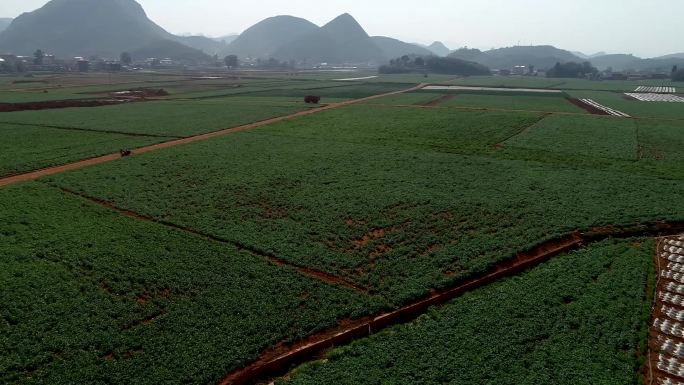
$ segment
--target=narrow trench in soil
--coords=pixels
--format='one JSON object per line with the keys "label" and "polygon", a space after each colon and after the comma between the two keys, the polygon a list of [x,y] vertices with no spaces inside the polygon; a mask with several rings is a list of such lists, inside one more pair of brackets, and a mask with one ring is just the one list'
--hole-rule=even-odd
{"label": "narrow trench in soil", "polygon": [[230,245],[241,251],[245,251],[251,254],[268,260],[277,265],[292,267],[299,273],[310,278],[330,284],[341,286],[362,293],[367,294],[367,290],[354,284],[354,283],[343,278],[303,266],[293,264],[281,258],[261,251],[253,247],[234,241],[222,238],[187,227],[179,225],[166,221],[161,221],[149,216],[129,210],[118,207],[112,203],[92,197],[64,188],[59,188],[63,193],[80,198],[94,204],[117,212],[129,218],[150,222],[175,229],[191,235],[200,237],[211,241]]}
{"label": "narrow trench in soil", "polygon": [[590,244],[611,238],[649,237],[676,234],[684,231],[684,222],[656,222],[649,224],[639,224],[631,226],[612,226],[596,228],[584,233],[574,232],[543,243],[525,252],[520,253],[483,274],[465,281],[454,287],[440,292],[435,292],[427,297],[396,310],[373,317],[347,322],[337,327],[318,333],[291,345],[281,344],[277,347],[263,353],[260,358],[248,366],[228,374],[219,384],[224,385],[238,385],[259,383],[285,375],[293,367],[320,358],[321,354],[335,347],[341,346],[366,337],[392,326],[413,321],[434,306],[443,304],[465,293],[495,282],[503,278],[516,275],[551,259],[560,254],[585,247]]}

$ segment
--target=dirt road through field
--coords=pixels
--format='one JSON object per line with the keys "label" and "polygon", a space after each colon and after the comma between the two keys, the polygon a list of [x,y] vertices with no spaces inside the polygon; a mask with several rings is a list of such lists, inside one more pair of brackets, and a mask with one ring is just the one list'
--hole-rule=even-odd
{"label": "dirt road through field", "polygon": [[[168,148],[228,135],[280,122],[314,114],[333,109],[339,108],[380,98],[418,90],[426,86],[428,84],[419,84],[419,85],[406,89],[338,103],[333,103],[316,108],[309,109],[292,114],[269,119],[248,124],[236,127],[229,128],[189,137],[160,143],[131,150],[133,155],[137,155]],[[0,187],[4,187],[10,185],[26,181],[34,180],[44,177],[95,165],[114,161],[122,158],[121,154],[115,153],[58,166],[43,169],[7,177],[0,179]]]}

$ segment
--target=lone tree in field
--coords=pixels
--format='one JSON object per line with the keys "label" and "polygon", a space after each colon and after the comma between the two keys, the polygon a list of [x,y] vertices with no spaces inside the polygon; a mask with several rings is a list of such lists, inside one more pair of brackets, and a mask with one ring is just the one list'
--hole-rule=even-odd
{"label": "lone tree in field", "polygon": [[678,66],[676,65],[674,65],[671,72],[674,73],[676,73],[678,70]]}
{"label": "lone tree in field", "polygon": [[225,65],[229,68],[234,68],[238,67],[239,63],[238,58],[236,55],[229,55],[224,58]]}
{"label": "lone tree in field", "polygon": [[44,57],[45,55],[43,51],[39,49],[35,51],[34,56],[34,64],[37,65],[42,65],[44,61]]}
{"label": "lone tree in field", "polygon": [[122,52],[120,56],[120,62],[125,65],[130,65],[132,62],[132,58],[129,52]]}

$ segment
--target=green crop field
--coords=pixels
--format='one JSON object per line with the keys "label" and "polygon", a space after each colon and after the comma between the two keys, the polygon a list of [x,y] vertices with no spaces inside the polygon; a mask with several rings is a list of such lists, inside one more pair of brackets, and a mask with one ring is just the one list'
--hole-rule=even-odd
{"label": "green crop field", "polygon": [[275,265],[262,257],[160,225],[129,218],[66,195],[57,189],[34,184],[0,189],[0,299],[2,304],[0,330],[0,382],[8,384],[41,383],[59,384],[78,383],[98,384],[113,383],[160,384],[207,383],[217,381],[227,372],[251,361],[264,349],[280,341],[299,338],[334,324],[337,319],[362,315],[378,308],[378,302],[369,297],[302,276],[292,269]]}
{"label": "green crop field", "polygon": [[654,102],[645,102],[632,99],[621,93],[598,91],[570,91],[569,94],[576,98],[589,98],[601,104],[626,113],[634,117],[651,118],[664,118],[684,120],[684,103]]}
{"label": "green crop field", "polygon": [[498,109],[538,111],[550,112],[586,113],[586,111],[574,105],[566,100],[564,95],[537,96],[533,95],[518,95],[512,96],[497,94],[473,94],[464,93],[460,94],[455,94],[453,99],[448,100],[439,105],[447,107],[453,106],[456,107]]}
{"label": "green crop field", "polygon": [[[640,82],[597,82],[570,79],[388,75],[356,81],[334,80],[376,75],[366,72],[245,73],[209,77],[164,73],[64,75],[0,78],[2,102],[107,97],[111,92],[136,88],[164,89],[169,94],[150,100],[99,107],[0,112],[0,270],[0,384],[216,384],[230,374],[335,333],[509,265],[517,254],[571,233],[629,225],[684,221],[684,120],[678,104],[629,101],[622,94]],[[303,384],[639,384],[654,280],[652,234],[629,234],[635,238],[585,243],[538,266],[472,290],[405,322],[327,353],[300,355],[305,364],[281,379],[282,371],[251,377],[250,381]],[[318,107],[303,103],[306,95],[321,96],[325,109],[250,129],[164,148],[6,186],[2,177],[283,116]],[[560,94],[493,93],[428,90],[390,95],[349,105],[335,103],[405,90],[426,83],[558,89]],[[567,96],[592,99],[635,116],[630,118],[591,115],[568,101]]]}
{"label": "green crop field", "polygon": [[39,125],[43,124],[100,131],[114,131],[122,133],[185,137],[237,126],[278,116],[291,114],[308,108],[301,102],[284,104],[278,101],[272,105],[265,103],[242,103],[238,101],[226,100],[222,103],[209,103],[190,101],[158,101],[131,103],[93,108],[72,108],[35,111],[23,111],[0,114],[0,121],[7,123],[27,123]]}
{"label": "green crop field", "polygon": [[619,385],[634,384],[638,367],[635,357],[641,330],[650,313],[650,304],[645,302],[644,294],[649,264],[652,264],[652,241],[636,246],[631,242],[604,242],[577,253],[562,256],[521,276],[473,292],[425,315],[415,322],[393,328],[347,347],[334,350],[325,362],[317,362],[296,370],[291,379],[281,384],[432,384],[536,384],[540,385],[609,384]]}
{"label": "green crop field", "polygon": [[[631,92],[640,86],[666,86],[681,87],[681,83],[673,82],[666,80],[650,80],[610,81],[606,80],[602,81],[593,81],[582,79],[564,79],[539,77],[503,76],[475,76],[473,77],[456,78],[444,84],[450,84],[468,86],[498,87],[515,88],[544,88],[566,90],[589,90],[604,91]],[[432,83],[439,83],[437,80]]]}
{"label": "green crop field", "polygon": [[[211,141],[171,149],[50,178],[50,183],[109,201],[121,207],[244,243],[288,260],[347,278],[395,303],[413,299],[433,288],[448,285],[489,267],[528,245],[572,230],[604,224],[682,218],[684,211],[670,205],[679,198],[684,181],[660,179],[646,168],[630,174],[634,161],[628,158],[606,170],[603,163],[586,159],[586,167],[579,169],[560,162],[512,159],[515,152],[508,153],[495,147],[541,120],[539,114],[468,112],[360,106],[331,111]],[[605,157],[601,148],[577,150],[573,156]],[[626,138],[634,138],[634,131],[624,131]],[[610,207],[602,204],[608,198],[615,201]]]}
{"label": "green crop field", "polygon": [[611,117],[553,115],[545,118],[537,124],[530,127],[519,135],[513,137],[504,143],[507,146],[589,157],[598,157],[625,160],[635,160],[638,155],[638,138],[636,121]]}
{"label": "green crop field", "polygon": [[94,131],[81,131],[26,125],[16,125],[0,123],[0,135],[3,139],[0,143],[0,177],[4,176],[62,164],[116,152],[122,149],[138,147],[172,139],[173,138],[132,136],[123,134],[106,133]]}

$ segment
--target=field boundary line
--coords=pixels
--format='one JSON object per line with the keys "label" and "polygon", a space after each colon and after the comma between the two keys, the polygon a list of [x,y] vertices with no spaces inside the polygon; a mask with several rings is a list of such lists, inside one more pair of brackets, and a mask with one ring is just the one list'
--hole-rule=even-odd
{"label": "field boundary line", "polygon": [[[592,115],[578,112],[556,111],[547,111],[529,110],[511,109],[480,107],[449,106],[440,106],[442,105],[435,106],[421,105],[413,104],[415,105],[401,104],[374,104],[372,103],[368,106],[392,108],[406,108],[427,109],[450,110],[457,110],[475,112],[506,112],[525,113],[548,114],[579,116],[592,116]],[[602,117],[598,115],[593,115],[595,117]],[[606,118],[610,116],[602,116]]]}
{"label": "field boundary line", "polygon": [[[244,125],[219,130],[197,135],[141,147],[131,150],[131,155],[138,155],[173,147],[233,134],[280,122],[285,121],[355,104],[362,103],[366,101],[413,91],[420,89],[426,86],[425,82],[410,88],[337,103],[333,103],[316,108],[301,111],[291,114],[268,119]],[[123,158],[122,153],[114,153],[79,161],[42,169],[32,171],[7,177],[0,178],[0,188],[21,182],[35,180],[43,177],[114,161]]]}
{"label": "field boundary line", "polygon": [[514,133],[508,137],[496,144],[495,143],[495,147],[500,148],[505,147],[505,143],[514,138],[520,135],[527,133],[548,117],[554,114],[550,112],[540,116],[535,122],[525,127],[521,130]]}
{"label": "field boundary line", "polygon": [[597,227],[585,232],[576,231],[543,242],[515,255],[483,273],[469,278],[453,287],[434,292],[427,297],[390,312],[349,322],[334,328],[314,334],[294,344],[278,344],[279,348],[264,352],[259,358],[250,365],[227,374],[218,384],[222,385],[249,385],[266,381],[285,374],[295,366],[317,358],[323,353],[334,347],[346,345],[371,335],[389,327],[410,322],[429,311],[433,307],[443,304],[466,293],[537,266],[560,254],[583,248],[590,244],[611,238],[625,238],[668,235],[684,232],[684,221],[680,222],[659,222],[622,226],[609,226]]}
{"label": "field boundary line", "polygon": [[295,269],[298,273],[325,283],[344,287],[364,294],[368,294],[368,290],[364,289],[345,279],[337,276],[307,267],[292,263],[284,259],[245,244],[241,242],[227,239],[188,227],[176,224],[172,222],[160,220],[150,216],[136,212],[132,210],[121,208],[110,202],[83,194],[66,188],[58,187],[65,194],[76,197],[102,207],[115,211],[124,216],[134,219],[153,223],[178,230],[188,234],[206,239],[214,242],[231,245],[241,251],[249,252],[251,254],[268,260],[278,266],[287,266]]}
{"label": "field boundary line", "polygon": [[[429,106],[421,105],[399,104],[378,104],[370,103],[366,105],[377,107],[398,108],[436,109],[451,109],[469,111],[482,111],[505,112],[536,113],[550,113],[556,115],[564,115],[590,117],[599,119],[600,118],[615,118],[615,116],[562,111],[545,111],[525,110],[513,109],[491,108],[484,107],[442,106]],[[651,121],[676,122],[684,122],[684,118],[670,118],[660,117],[638,116],[632,116],[628,119]]]}
{"label": "field boundary line", "polygon": [[76,131],[96,133],[112,134],[136,137],[144,137],[166,139],[178,139],[183,138],[179,136],[169,135],[146,134],[140,133],[125,132],[110,130],[99,130],[87,128],[72,127],[68,126],[63,126],[44,124],[38,124],[18,122],[10,122],[2,121],[0,124],[15,125],[20,126],[44,128],[72,131]]}

